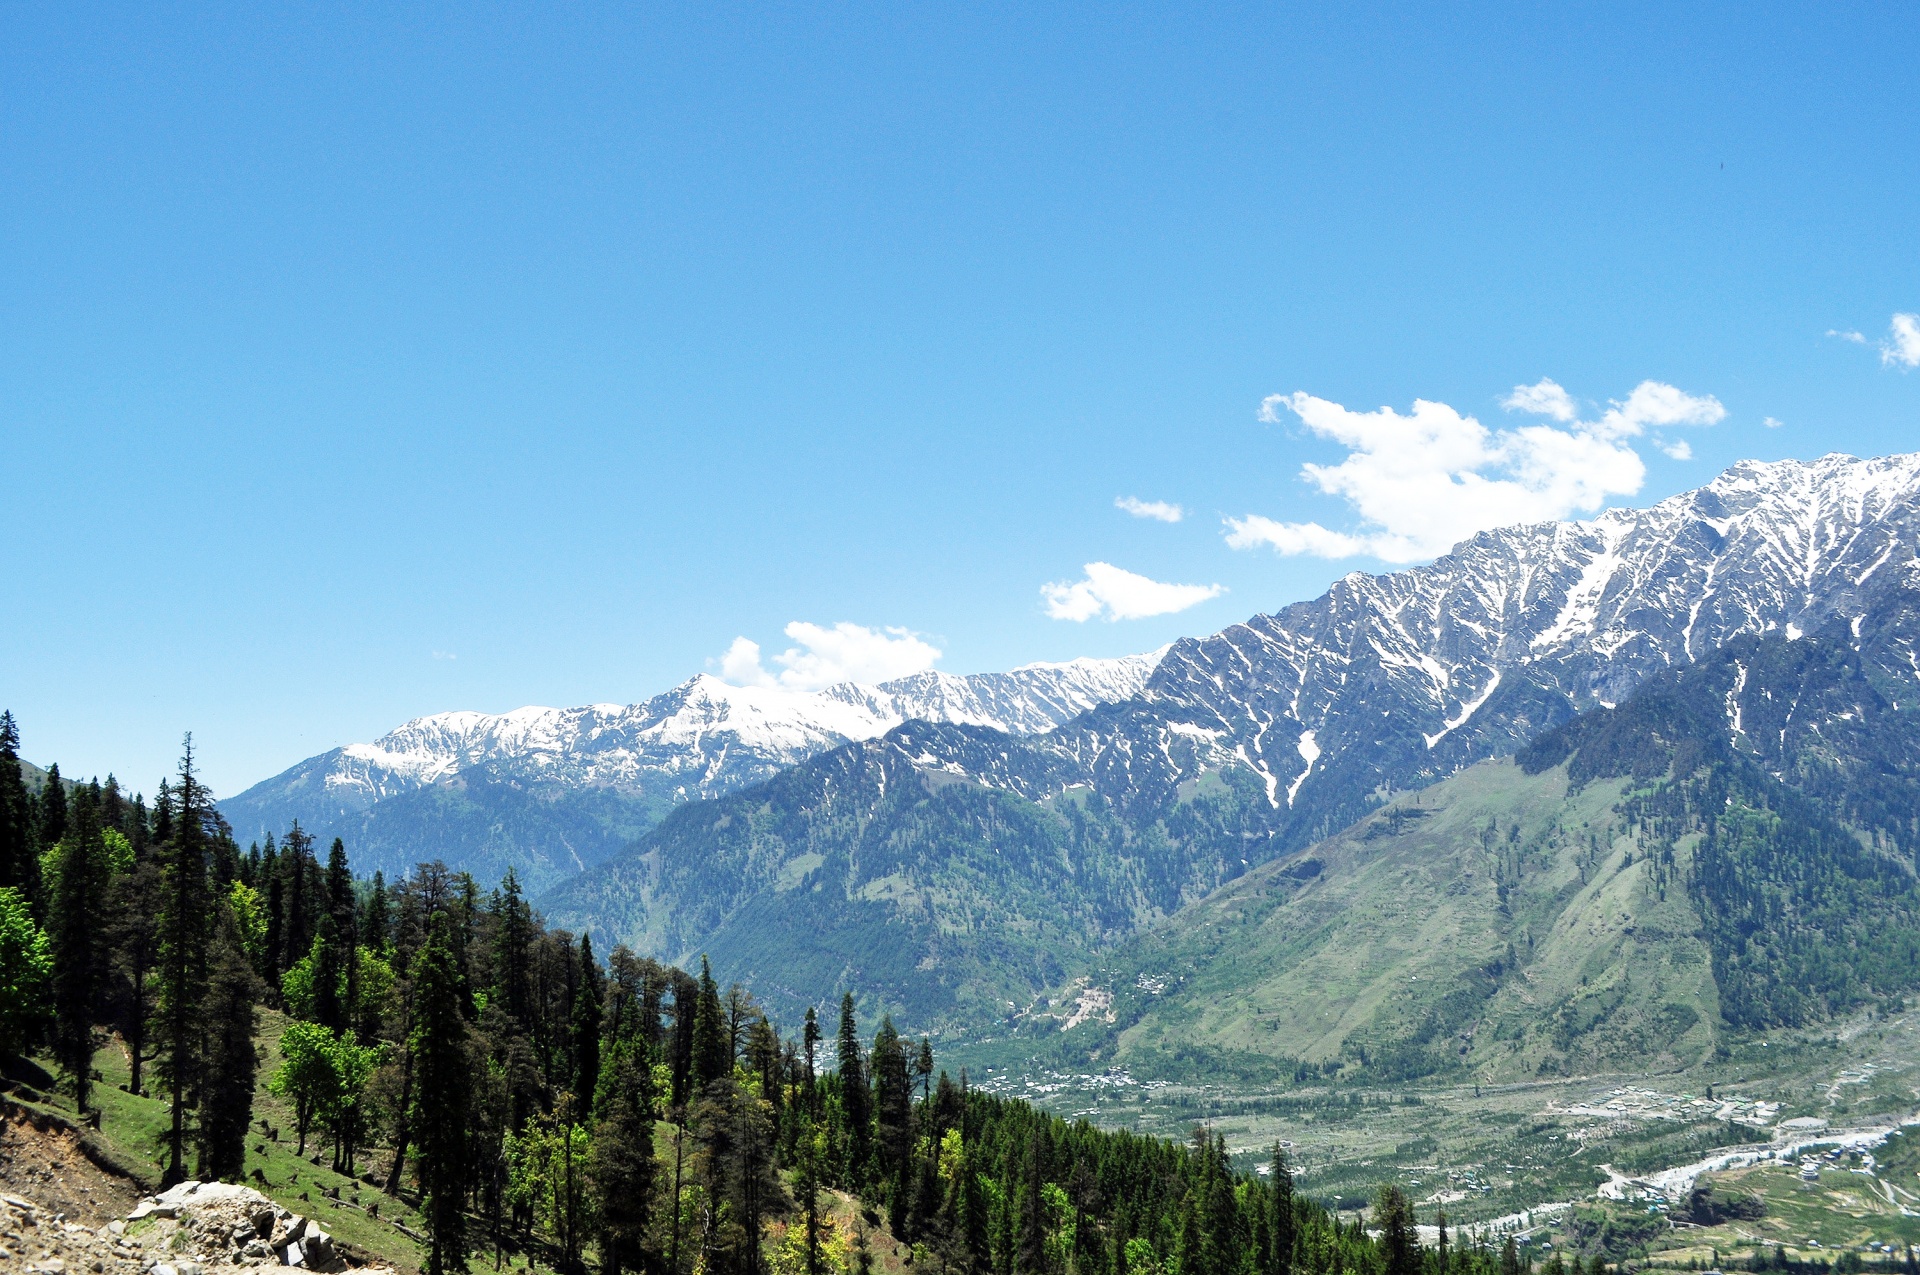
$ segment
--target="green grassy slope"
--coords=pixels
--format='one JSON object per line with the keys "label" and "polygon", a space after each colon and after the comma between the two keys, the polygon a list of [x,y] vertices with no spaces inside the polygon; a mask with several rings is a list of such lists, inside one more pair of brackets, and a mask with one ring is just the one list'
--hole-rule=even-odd
{"label": "green grassy slope", "polygon": [[1222,1068],[1252,1075],[1343,1073],[1387,1082],[1454,1073],[1500,1079],[1603,1068],[1629,1058],[1692,1058],[1711,1048],[1716,1002],[1707,953],[1683,893],[1659,889],[1614,812],[1622,785],[1597,784],[1570,795],[1564,769],[1529,776],[1509,761],[1494,761],[1389,804],[1377,814],[1301,856],[1261,867],[1188,909],[1105,971],[1115,995],[1112,1025],[1099,1016],[1073,1029],[1088,1054],[1160,1074],[1187,1074]]}
{"label": "green grassy slope", "polygon": [[1627,702],[1550,731],[1511,760],[1487,761],[1418,793],[1404,795],[1302,854],[1258,866],[1121,949],[1090,982],[1070,986],[1028,1025],[1040,1035],[1074,1021],[1057,1050],[1063,1061],[1123,1063],[1142,1073],[1185,1079],[1219,1072],[1255,1079],[1331,1077],[1390,1084],[1430,1077],[1503,1082],[1615,1070],[1675,1069],[1702,1060],[1737,1034],[1815,1024],[1873,1005],[1896,1006],[1920,985],[1920,882],[1915,879],[1913,801],[1920,769],[1920,707],[1894,681],[1920,641],[1920,608],[1903,592],[1862,622],[1799,640],[1743,639],[1692,667],[1653,679]]}

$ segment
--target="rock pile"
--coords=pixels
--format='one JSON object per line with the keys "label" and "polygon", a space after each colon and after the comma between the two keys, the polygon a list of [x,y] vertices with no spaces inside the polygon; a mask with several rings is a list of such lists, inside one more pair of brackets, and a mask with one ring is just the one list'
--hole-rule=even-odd
{"label": "rock pile", "polygon": [[292,1213],[253,1189],[233,1184],[185,1182],[160,1194],[143,1198],[127,1216],[97,1228],[80,1225],[15,1194],[0,1194],[0,1271],[22,1271],[32,1275],[269,1275],[281,1268],[318,1272],[344,1271],[349,1264],[330,1236],[312,1220]]}
{"label": "rock pile", "polygon": [[[278,1265],[331,1273],[346,1266],[336,1254],[332,1237],[312,1221],[287,1210],[253,1189],[233,1184],[186,1181],[156,1196],[146,1197],[127,1215],[128,1224],[150,1218],[175,1222],[177,1231],[186,1232],[188,1246],[231,1265]],[[173,1275],[200,1275],[181,1269]],[[169,1275],[157,1269],[153,1275]]]}

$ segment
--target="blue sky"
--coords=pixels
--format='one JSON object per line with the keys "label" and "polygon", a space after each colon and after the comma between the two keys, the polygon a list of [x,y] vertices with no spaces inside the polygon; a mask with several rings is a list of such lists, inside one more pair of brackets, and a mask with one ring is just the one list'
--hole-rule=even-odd
{"label": "blue sky", "polygon": [[[1393,528],[1301,477],[1302,464],[1341,465],[1355,413],[1431,400],[1496,432],[1536,423],[1601,439],[1616,480],[1553,500],[1640,504],[1703,482],[1732,459],[1920,447],[1920,373],[1909,373],[1893,316],[1920,311],[1920,8],[1864,6],[1165,7],[900,6],[642,11],[637,6],[12,7],[0,55],[0,515],[13,553],[0,582],[0,700],[21,718],[27,756],[152,789],[190,728],[215,789],[228,794],[303,757],[433,710],[638,700],[719,662],[745,636],[776,678],[789,624],[904,629],[956,673],[1146,649],[1314,594],[1341,573],[1415,555],[1452,524]],[[1696,425],[1619,415],[1645,381],[1675,388]],[[1311,524],[1329,557],[1275,552],[1291,532],[1229,538],[1235,528]],[[1545,378],[1564,388],[1562,420],[1501,406]],[[1086,563],[1197,592],[1168,596],[1086,577]],[[1117,497],[1181,505],[1182,522],[1128,515]]]}

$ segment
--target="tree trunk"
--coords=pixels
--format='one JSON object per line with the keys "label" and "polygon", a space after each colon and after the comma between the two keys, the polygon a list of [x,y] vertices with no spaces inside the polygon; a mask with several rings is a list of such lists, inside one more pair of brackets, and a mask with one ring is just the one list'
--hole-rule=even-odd
{"label": "tree trunk", "polygon": [[397,1198],[410,1137],[409,1119],[407,1114],[410,1109],[413,1078],[413,1057],[410,1049],[403,1052],[402,1088],[398,1107],[400,1113],[397,1120],[394,1158],[383,1189],[386,1194]]}

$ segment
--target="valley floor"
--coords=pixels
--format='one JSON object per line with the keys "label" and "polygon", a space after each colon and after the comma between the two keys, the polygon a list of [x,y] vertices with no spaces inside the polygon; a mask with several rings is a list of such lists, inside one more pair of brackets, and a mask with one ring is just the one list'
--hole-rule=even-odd
{"label": "valley floor", "polygon": [[[969,1063],[972,1083],[1106,1126],[1177,1138],[1201,1124],[1223,1133],[1239,1168],[1259,1171],[1279,1143],[1293,1162],[1301,1190],[1335,1208],[1362,1209],[1380,1182],[1396,1182],[1415,1201],[1424,1224],[1444,1208],[1450,1223],[1482,1236],[1514,1233],[1542,1255],[1555,1246],[1593,1247],[1605,1227],[1613,1249],[1660,1265],[1714,1267],[1780,1245],[1790,1260],[1823,1260],[1849,1248],[1871,1261],[1920,1241],[1920,1009],[1889,1016],[1864,1016],[1820,1031],[1778,1032],[1732,1044],[1714,1061],[1670,1072],[1608,1074],[1500,1085],[1266,1086],[1156,1081],[1120,1071],[1069,1073],[1021,1062],[1015,1042],[948,1053]],[[1765,1217],[1701,1227],[1677,1221],[1673,1213],[1696,1185],[1763,1198]]]}

